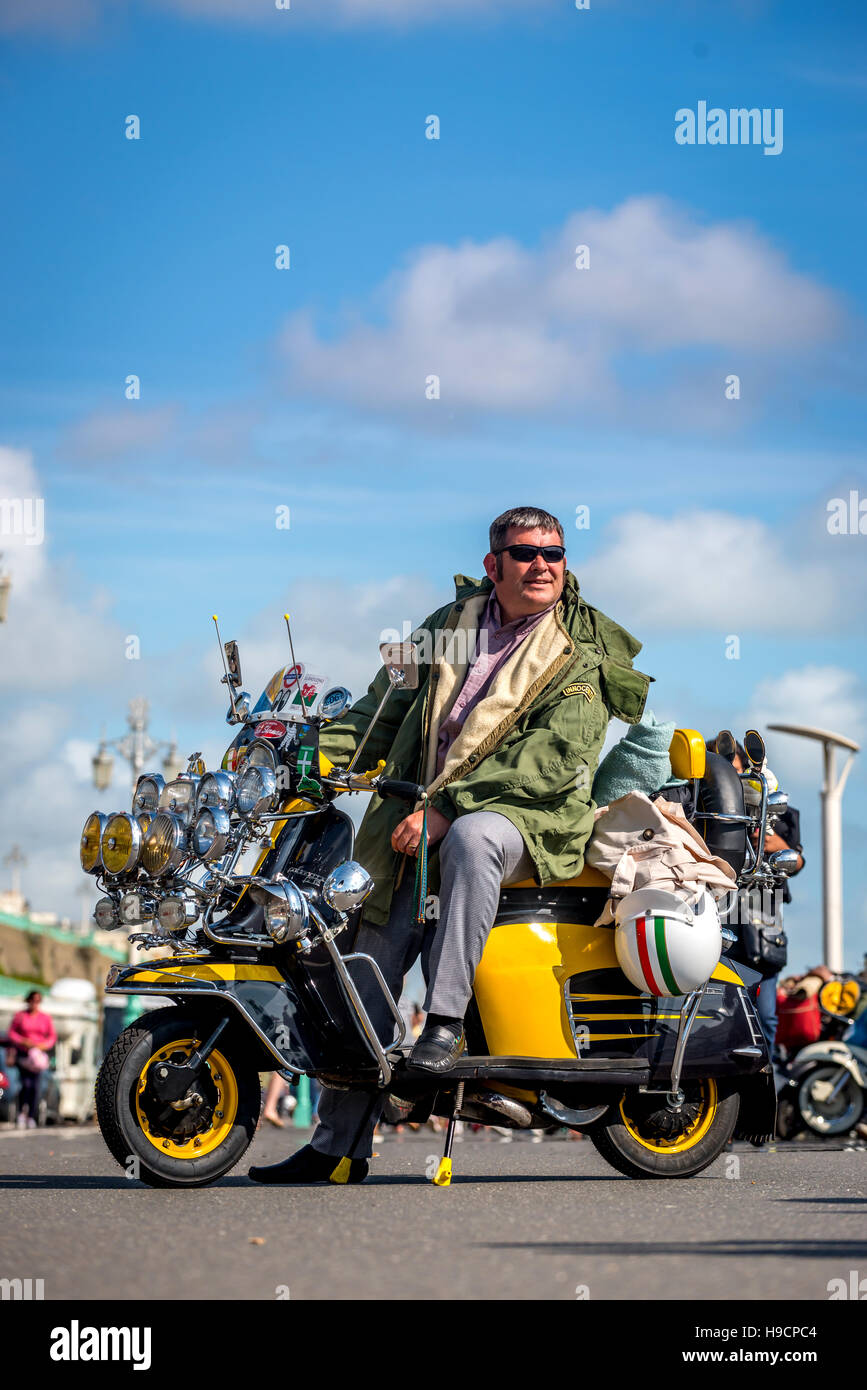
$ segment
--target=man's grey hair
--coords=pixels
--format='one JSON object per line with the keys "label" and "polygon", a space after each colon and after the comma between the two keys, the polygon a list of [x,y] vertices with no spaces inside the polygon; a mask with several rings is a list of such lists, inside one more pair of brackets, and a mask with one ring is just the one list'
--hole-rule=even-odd
{"label": "man's grey hair", "polygon": [[546,511],[531,507],[517,507],[504,512],[491,523],[489,535],[490,552],[495,553],[503,548],[510,528],[527,529],[541,529],[545,531],[556,531],[559,535],[561,544],[565,545],[563,528],[558,519]]}

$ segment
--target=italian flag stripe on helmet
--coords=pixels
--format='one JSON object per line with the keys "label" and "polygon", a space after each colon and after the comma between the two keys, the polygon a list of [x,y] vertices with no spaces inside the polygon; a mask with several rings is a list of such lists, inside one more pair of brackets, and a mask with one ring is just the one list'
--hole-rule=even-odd
{"label": "italian flag stripe on helmet", "polygon": [[663,918],[658,917],[654,919],[656,949],[662,974],[671,996],[677,996],[680,992],[669,961],[665,936],[665,924]]}
{"label": "italian flag stripe on helmet", "polygon": [[636,941],[641,965],[647,986],[650,992],[661,996],[664,992],[657,983],[652,968],[649,950],[649,938],[647,930],[647,918],[640,917],[635,920],[636,934]]}
{"label": "italian flag stripe on helmet", "polygon": [[650,992],[663,997],[676,997],[681,993],[670,964],[665,937],[665,919],[661,917],[651,919],[641,917],[636,919],[636,941],[640,961],[646,984]]}

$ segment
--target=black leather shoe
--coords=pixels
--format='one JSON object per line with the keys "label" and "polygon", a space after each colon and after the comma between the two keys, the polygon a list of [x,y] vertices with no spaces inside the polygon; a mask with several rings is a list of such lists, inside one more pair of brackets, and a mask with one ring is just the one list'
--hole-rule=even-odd
{"label": "black leather shoe", "polygon": [[265,1184],[306,1184],[328,1181],[336,1183],[361,1183],[369,1173],[368,1160],[356,1159],[349,1162],[349,1171],[346,1175],[346,1159],[321,1153],[308,1144],[297,1151],[286,1160],[278,1164],[262,1167],[253,1166],[248,1171],[248,1176],[254,1181]]}
{"label": "black leather shoe", "polygon": [[426,1025],[409,1055],[408,1061],[410,1066],[436,1073],[440,1073],[450,1070],[465,1050],[466,1042],[465,1033],[462,1028],[457,1035],[451,1027],[441,1025]]}

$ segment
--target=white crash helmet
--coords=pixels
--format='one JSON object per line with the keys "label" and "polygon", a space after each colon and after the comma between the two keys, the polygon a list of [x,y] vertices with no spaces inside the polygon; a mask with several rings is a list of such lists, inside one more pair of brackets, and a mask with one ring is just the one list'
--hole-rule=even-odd
{"label": "white crash helmet", "polygon": [[[762,793],[760,781],[756,778],[742,779],[743,791],[745,806],[750,807],[759,807],[761,803]],[[769,768],[765,759],[761,770],[764,774],[769,794],[778,790],[779,786],[777,778]]]}
{"label": "white crash helmet", "polygon": [[719,960],[722,947],[721,925],[718,911],[712,895],[705,889],[697,902],[691,905],[675,893],[650,887],[626,895],[615,907],[615,948],[620,968],[637,990],[660,997],[674,997],[689,993],[707,982]]}

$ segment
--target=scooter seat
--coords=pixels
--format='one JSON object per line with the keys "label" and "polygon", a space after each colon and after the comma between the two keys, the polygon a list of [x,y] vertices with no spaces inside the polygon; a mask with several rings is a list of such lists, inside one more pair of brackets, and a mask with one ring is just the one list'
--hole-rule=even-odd
{"label": "scooter seat", "polygon": [[[567,888],[609,887],[610,882],[609,877],[591,866],[585,866],[581,874],[568,880],[557,881],[545,885],[545,889]],[[532,878],[507,885],[510,888],[536,888],[539,886]]]}

